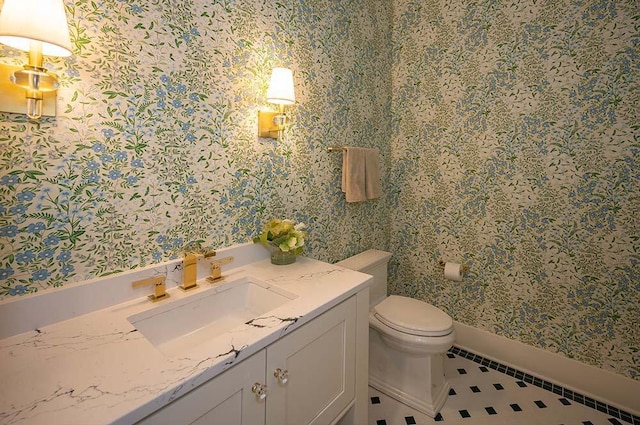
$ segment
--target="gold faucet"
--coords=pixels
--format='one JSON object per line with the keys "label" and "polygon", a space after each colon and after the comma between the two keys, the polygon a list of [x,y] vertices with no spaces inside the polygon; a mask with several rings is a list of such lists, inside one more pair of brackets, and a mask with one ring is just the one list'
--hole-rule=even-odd
{"label": "gold faucet", "polygon": [[206,278],[208,282],[214,283],[224,279],[224,276],[221,275],[221,266],[230,262],[234,261],[234,256],[229,256],[215,261],[211,261],[211,269],[210,276]]}
{"label": "gold faucet", "polygon": [[166,289],[165,276],[157,276],[133,282],[131,287],[136,288],[149,285],[154,285],[154,293],[147,297],[153,302],[169,298],[169,294],[166,293]]}
{"label": "gold faucet", "polygon": [[211,251],[203,254],[192,252],[185,253],[185,256],[183,262],[183,284],[178,287],[186,291],[192,289],[197,288],[197,263],[199,257],[209,258],[216,255],[216,251]]}

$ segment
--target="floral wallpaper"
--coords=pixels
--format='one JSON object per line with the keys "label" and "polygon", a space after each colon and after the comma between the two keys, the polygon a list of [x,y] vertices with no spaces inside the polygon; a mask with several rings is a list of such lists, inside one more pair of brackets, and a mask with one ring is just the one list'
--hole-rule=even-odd
{"label": "floral wallpaper", "polygon": [[[28,122],[23,115],[0,113],[0,298],[24,294],[176,258],[189,243],[218,247],[249,241],[272,217],[287,217],[307,223],[306,255],[332,262],[369,248],[392,250],[391,290],[439,305],[458,321],[640,380],[640,315],[639,128],[639,15],[635,0],[482,0],[353,0],[239,1],[65,0],[74,50],[72,58],[45,58],[61,79],[57,117]],[[346,205],[340,189],[341,155],[325,151],[330,144],[380,148],[384,197],[376,201]],[[264,98],[272,67],[289,66],[294,72],[297,103],[289,109],[293,123],[282,142],[257,138],[257,110],[270,107]],[[471,269],[462,284],[443,280],[438,259],[465,262]],[[0,63],[21,64],[27,55],[0,45]]]}
{"label": "floral wallpaper", "polygon": [[[168,260],[179,256],[189,243],[218,247],[250,241],[272,217],[289,218],[306,223],[309,235],[305,253],[330,262],[374,246],[386,247],[389,235],[386,199],[347,206],[340,188],[341,156],[325,150],[330,144],[379,147],[385,171],[389,153],[389,130],[392,7],[389,1],[220,1],[81,0],[65,2],[75,55],[67,59],[45,58],[61,78],[57,117],[30,122],[23,115],[0,113],[0,297],[19,295]],[[294,72],[297,104],[289,109],[293,123],[282,142],[257,138],[257,111],[271,107],[264,98],[273,66],[289,66]],[[26,54],[2,45],[0,59],[3,63],[22,64]]]}
{"label": "floral wallpaper", "polygon": [[[442,308],[460,322],[582,361],[636,380],[640,378],[640,134],[640,17],[636,0],[560,0],[556,1],[494,0],[468,2],[459,0],[398,0],[394,2],[391,192],[392,236],[389,245],[395,256],[392,274],[393,291],[428,301]],[[445,281],[437,264],[440,259],[466,263],[470,269],[463,283]]]}

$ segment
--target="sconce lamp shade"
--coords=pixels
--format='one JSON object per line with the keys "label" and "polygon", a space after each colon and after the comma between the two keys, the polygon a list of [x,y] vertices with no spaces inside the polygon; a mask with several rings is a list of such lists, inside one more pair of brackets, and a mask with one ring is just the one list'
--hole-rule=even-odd
{"label": "sconce lamp shade", "polygon": [[25,51],[30,51],[31,41],[38,41],[42,43],[42,55],[67,57],[71,55],[72,48],[63,0],[5,0],[0,16],[0,43]]}
{"label": "sconce lamp shade", "polygon": [[295,99],[292,70],[285,68],[274,68],[272,72],[270,83],[267,92],[267,101],[271,103],[283,105],[291,105],[295,103]]}

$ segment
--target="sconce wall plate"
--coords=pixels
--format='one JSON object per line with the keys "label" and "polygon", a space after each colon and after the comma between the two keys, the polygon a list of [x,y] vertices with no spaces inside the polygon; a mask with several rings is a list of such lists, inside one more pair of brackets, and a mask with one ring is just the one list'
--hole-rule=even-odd
{"label": "sconce wall plate", "polygon": [[[24,89],[14,84],[10,81],[10,77],[15,71],[23,69],[23,67],[4,64],[0,64],[0,111],[20,114],[24,114],[27,102]],[[57,104],[57,91],[50,91],[42,92],[43,95],[42,116],[46,116],[55,117]]]}
{"label": "sconce wall plate", "polygon": [[273,120],[280,112],[268,111],[258,111],[258,136],[261,138],[271,138],[278,139],[278,132],[279,128],[275,124]]}

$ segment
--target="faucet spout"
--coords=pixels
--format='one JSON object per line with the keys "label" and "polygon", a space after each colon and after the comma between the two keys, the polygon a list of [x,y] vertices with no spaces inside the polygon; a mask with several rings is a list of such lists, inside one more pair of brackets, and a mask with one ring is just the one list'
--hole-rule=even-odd
{"label": "faucet spout", "polygon": [[202,254],[190,253],[186,253],[183,262],[183,284],[178,287],[186,291],[197,287],[197,266],[198,258]]}

